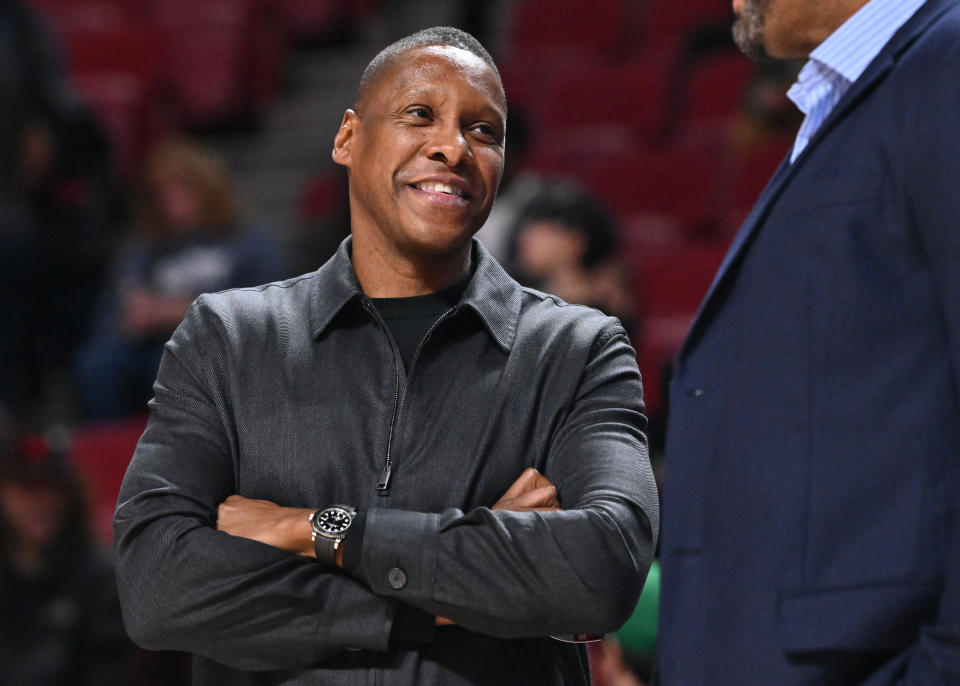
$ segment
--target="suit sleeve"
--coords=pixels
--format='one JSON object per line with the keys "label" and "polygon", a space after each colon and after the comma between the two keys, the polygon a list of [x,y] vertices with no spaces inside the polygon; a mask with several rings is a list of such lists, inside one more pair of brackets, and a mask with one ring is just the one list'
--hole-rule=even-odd
{"label": "suit sleeve", "polygon": [[[953,415],[954,425],[960,427],[960,120],[955,114],[960,111],[960,88],[943,88],[943,83],[960,84],[960,32],[954,28],[952,43],[937,52],[937,64],[930,64],[930,97],[917,104],[917,136],[905,136],[905,180],[909,212],[919,235],[940,302],[949,354],[945,372],[951,376],[956,402],[952,408],[941,408]],[[952,473],[939,475],[952,483],[953,501],[945,503],[942,566],[943,578],[936,620],[923,628],[907,659],[907,667],[899,684],[906,686],[936,686],[960,683],[960,454],[953,452]],[[950,13],[956,26],[958,13],[954,11]]]}
{"label": "suit sleeve", "polygon": [[378,594],[399,599],[479,633],[502,638],[578,633],[603,633],[619,629],[634,608],[652,558],[659,523],[658,496],[647,454],[640,377],[634,352],[620,324],[612,324],[597,337],[566,418],[553,437],[545,473],[558,487],[563,512],[510,512],[479,508],[469,512],[450,510],[437,514],[378,509],[368,511],[361,560],[356,574]]}
{"label": "suit sleeve", "polygon": [[240,670],[275,669],[316,663],[349,647],[386,650],[397,601],[376,595],[347,575],[326,572],[313,561],[248,539],[230,536],[215,529],[216,507],[235,490],[232,441],[229,420],[216,378],[216,366],[224,357],[219,353],[217,325],[206,315],[202,297],[195,303],[165,349],[150,405],[150,419],[123,481],[114,522],[118,582],[126,627],[133,640],[146,648],[182,650],[199,654]]}

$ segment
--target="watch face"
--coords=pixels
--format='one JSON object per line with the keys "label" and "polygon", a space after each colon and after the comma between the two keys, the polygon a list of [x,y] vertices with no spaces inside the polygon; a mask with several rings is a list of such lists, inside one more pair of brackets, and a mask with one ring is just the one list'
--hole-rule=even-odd
{"label": "watch face", "polygon": [[352,517],[347,511],[337,508],[331,508],[320,512],[316,519],[318,528],[325,533],[334,534],[340,534],[347,530],[352,521]]}

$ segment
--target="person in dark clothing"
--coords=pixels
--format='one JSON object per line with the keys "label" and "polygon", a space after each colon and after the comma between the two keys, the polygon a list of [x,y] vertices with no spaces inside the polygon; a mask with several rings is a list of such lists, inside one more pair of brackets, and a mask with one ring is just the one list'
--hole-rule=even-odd
{"label": "person in dark clothing", "polygon": [[117,686],[123,682],[126,665],[133,647],[123,631],[111,559],[92,540],[87,530],[83,492],[76,474],[68,463],[66,452],[39,436],[20,436],[2,441],[0,460],[0,666],[0,686]]}
{"label": "person in dark clothing", "polygon": [[468,33],[443,27],[421,31],[385,49],[371,63],[334,139],[333,159],[348,169],[352,234],[320,270],[291,280],[199,297],[165,348],[148,423],[122,485],[115,520],[117,566],[126,625],[134,640],[145,646],[193,651],[195,684],[218,684],[589,684],[584,646],[551,638],[612,632],[630,616],[650,564],[658,529],[657,493],[647,456],[640,378],[634,351],[620,322],[591,309],[520,287],[473,237],[490,211],[503,167],[506,103],[498,72],[487,52]]}
{"label": "person in dark clothing", "polygon": [[13,0],[0,0],[0,286],[4,295],[4,316],[0,322],[0,402],[24,422],[43,410],[52,393],[68,387],[71,356],[84,335],[97,288],[112,248],[111,231],[122,208],[109,164],[109,144],[98,123],[70,86],[54,36],[30,3]]}

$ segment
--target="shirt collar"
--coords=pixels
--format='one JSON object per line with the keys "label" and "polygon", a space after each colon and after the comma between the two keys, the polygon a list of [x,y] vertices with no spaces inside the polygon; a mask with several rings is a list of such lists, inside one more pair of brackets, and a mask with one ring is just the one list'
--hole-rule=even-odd
{"label": "shirt collar", "polygon": [[858,79],[895,33],[927,0],[870,0],[837,29],[810,54],[810,59],[824,66],[843,77],[849,84]]}
{"label": "shirt collar", "polygon": [[[521,304],[521,288],[503,269],[480,242],[474,239],[472,246],[475,269],[457,307],[471,309],[476,312],[491,336],[505,352],[509,352],[515,339]],[[365,297],[354,270],[351,259],[352,237],[347,237],[341,244],[334,256],[315,273],[315,285],[310,307],[311,332],[315,339],[326,330],[340,310],[353,299]]]}

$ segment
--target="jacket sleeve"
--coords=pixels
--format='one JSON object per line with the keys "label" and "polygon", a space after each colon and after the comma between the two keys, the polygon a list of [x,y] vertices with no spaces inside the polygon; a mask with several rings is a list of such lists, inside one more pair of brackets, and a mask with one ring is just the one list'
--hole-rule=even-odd
{"label": "jacket sleeve", "polygon": [[325,571],[312,560],[215,530],[216,507],[235,490],[231,430],[221,402],[215,402],[220,383],[215,383],[216,365],[223,360],[217,346],[218,326],[205,321],[203,298],[193,305],[165,349],[150,405],[150,419],[123,481],[114,522],[117,574],[125,624],[131,637],[145,648],[182,650],[200,654],[237,669],[258,670],[313,664],[348,647],[386,650],[397,601],[375,595],[349,576]]}
{"label": "jacket sleeve", "polygon": [[368,510],[360,565],[354,573],[379,594],[395,597],[477,632],[502,638],[579,633],[604,633],[619,628],[634,609],[653,555],[659,522],[658,495],[647,455],[640,379],[635,353],[619,323],[612,323],[598,336],[563,424],[553,436],[545,474],[557,485],[563,512],[510,512],[479,508],[469,512],[421,513],[387,509]]}

